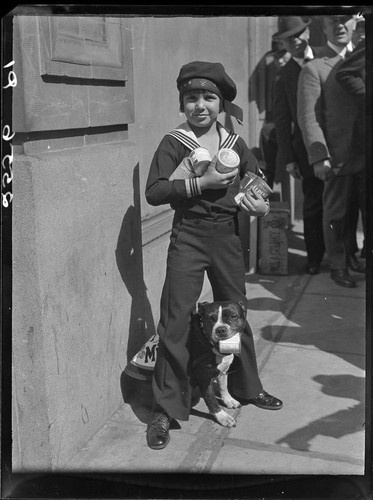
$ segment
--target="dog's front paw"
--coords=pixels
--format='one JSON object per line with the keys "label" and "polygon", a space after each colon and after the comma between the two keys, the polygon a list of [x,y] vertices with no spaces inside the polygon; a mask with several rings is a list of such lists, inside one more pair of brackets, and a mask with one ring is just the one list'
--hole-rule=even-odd
{"label": "dog's front paw", "polygon": [[235,418],[230,415],[223,410],[220,410],[219,412],[213,415],[217,422],[221,425],[225,427],[234,427],[236,426],[236,422]]}
{"label": "dog's front paw", "polygon": [[229,395],[221,398],[222,404],[228,408],[237,408],[241,407],[241,404],[231,396]]}

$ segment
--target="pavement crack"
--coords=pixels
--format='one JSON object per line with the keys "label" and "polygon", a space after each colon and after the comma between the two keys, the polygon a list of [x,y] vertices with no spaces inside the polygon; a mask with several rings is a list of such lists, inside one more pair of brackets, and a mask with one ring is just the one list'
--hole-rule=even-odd
{"label": "pavement crack", "polygon": [[[193,473],[206,473],[210,471],[221,449],[225,444],[231,428],[224,427],[214,422],[208,420],[202,424],[189,449],[186,456],[179,466],[177,470],[181,472],[186,471]],[[237,420],[240,412],[242,408],[237,408],[232,415]]]}

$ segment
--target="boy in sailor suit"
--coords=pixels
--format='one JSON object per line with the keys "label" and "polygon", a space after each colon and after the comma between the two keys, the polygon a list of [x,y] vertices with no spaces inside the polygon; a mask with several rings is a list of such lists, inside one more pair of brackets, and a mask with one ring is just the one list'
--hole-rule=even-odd
{"label": "boy in sailor suit", "polygon": [[[242,110],[232,103],[237,93],[236,86],[220,63],[195,61],[183,66],[177,79],[181,111],[186,115],[186,121],[163,138],[152,160],[146,186],[146,199],[150,205],[170,204],[175,211],[168,252],[166,277],[162,292],[158,330],[160,341],[153,377],[154,413],[152,422],[147,426],[147,443],[151,449],[162,449],[168,444],[170,419],[188,420],[191,406],[191,389],[189,377],[189,359],[188,340],[191,315],[195,308],[202,289],[205,271],[211,284],[214,301],[246,301],[244,260],[238,230],[237,214],[240,209],[251,216],[265,216],[269,210],[269,204],[258,194],[246,195],[239,208],[233,201],[239,190],[240,180],[247,171],[259,173],[258,163],[241,137],[224,128],[217,120],[222,110],[242,121]],[[252,403],[261,408],[274,410],[282,408],[282,402],[264,391],[258,373],[252,331],[247,321],[237,370],[229,375],[230,393],[242,402]],[[196,147],[204,147],[209,151],[212,161],[205,173],[199,177],[168,180],[178,166]],[[237,172],[222,174],[215,170],[216,156],[220,148],[231,148],[238,154],[240,161]]]}

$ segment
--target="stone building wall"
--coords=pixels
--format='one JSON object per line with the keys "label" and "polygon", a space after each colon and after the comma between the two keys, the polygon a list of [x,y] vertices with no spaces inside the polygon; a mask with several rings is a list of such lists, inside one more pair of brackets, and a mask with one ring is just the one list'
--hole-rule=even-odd
{"label": "stone building wall", "polygon": [[[123,402],[121,377],[128,360],[153,332],[159,316],[159,300],[165,269],[165,260],[172,214],[168,207],[150,207],[144,199],[144,189],[151,158],[163,134],[181,122],[175,81],[181,65],[192,60],[221,61],[237,84],[238,96],[235,102],[244,109],[245,123],[242,127],[230,122],[223,114],[221,119],[241,134],[251,147],[257,146],[260,124],[256,107],[248,98],[248,77],[264,52],[270,48],[270,36],[276,23],[274,18],[218,17],[84,17],[24,16],[14,16],[14,68],[18,81],[13,97],[14,162],[13,167],[13,383],[13,470],[58,470],[88,441]],[[243,223],[243,244],[254,252],[256,234],[247,218]]]}

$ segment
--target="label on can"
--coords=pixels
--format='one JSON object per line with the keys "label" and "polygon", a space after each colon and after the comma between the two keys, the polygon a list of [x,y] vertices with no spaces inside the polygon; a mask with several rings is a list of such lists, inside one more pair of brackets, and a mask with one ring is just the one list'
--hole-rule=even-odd
{"label": "label on can", "polygon": [[261,180],[256,183],[255,184],[255,181],[251,187],[252,191],[255,191],[265,199],[268,197],[268,189],[263,185],[264,181]]}
{"label": "label on can", "polygon": [[227,173],[231,172],[239,166],[240,159],[237,153],[234,150],[227,148],[219,150],[217,155],[216,170],[221,173]]}
{"label": "label on can", "polygon": [[235,201],[238,206],[241,202],[241,201],[245,194],[251,191],[255,192],[262,196],[266,200],[273,191],[263,179],[255,174],[251,172],[247,172],[243,178],[240,184],[240,192],[235,196]]}
{"label": "label on can", "polygon": [[192,168],[196,175],[201,175],[205,172],[212,160],[208,150],[202,146],[191,151],[189,157],[192,164]]}
{"label": "label on can", "polygon": [[240,333],[235,334],[235,335],[228,339],[219,341],[219,352],[222,354],[229,354],[231,353],[236,354],[240,353],[241,349],[241,344]]}

